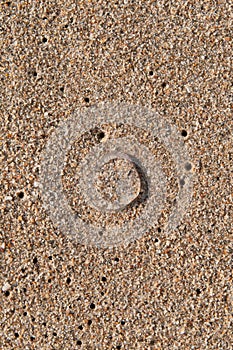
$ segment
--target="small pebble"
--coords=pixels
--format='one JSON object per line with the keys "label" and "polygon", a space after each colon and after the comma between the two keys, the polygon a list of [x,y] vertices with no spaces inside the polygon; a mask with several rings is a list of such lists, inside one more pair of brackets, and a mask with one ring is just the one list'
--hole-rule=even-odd
{"label": "small pebble", "polygon": [[4,292],[8,291],[11,287],[11,285],[7,282],[3,285],[2,290]]}

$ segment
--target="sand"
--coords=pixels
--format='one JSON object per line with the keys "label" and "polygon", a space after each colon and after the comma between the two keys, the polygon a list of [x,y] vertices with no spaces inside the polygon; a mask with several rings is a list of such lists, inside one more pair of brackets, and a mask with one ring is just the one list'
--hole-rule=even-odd
{"label": "sand", "polygon": [[[233,349],[233,301],[232,272],[233,254],[232,230],[233,226],[232,184],[233,123],[232,112],[232,6],[229,1],[104,1],[22,1],[0,2],[0,79],[1,168],[0,305],[0,350],[55,349],[62,350],[87,349],[169,349]],[[182,184],[175,181],[176,167],[171,156],[173,149],[165,146],[160,137],[154,139],[149,131],[144,133],[124,125],[119,133],[126,136],[133,135],[150,150],[160,162],[167,179],[168,186],[163,210],[157,224],[151,226],[148,218],[148,230],[141,236],[118,245],[107,247],[84,244],[59,229],[44,207],[39,178],[43,153],[47,143],[59,126],[77,112],[85,113],[92,108],[117,103],[124,103],[145,107],[176,128],[178,136],[188,149],[193,177],[192,200],[186,208],[178,225],[169,235],[165,228],[177,192]],[[105,123],[104,132],[98,128],[77,141],[68,155],[63,178],[64,191],[75,208],[81,199],[78,189],[74,185],[79,168],[72,168],[72,160],[87,154],[89,145],[105,143],[111,133],[116,136],[118,126]],[[84,203],[78,207],[83,220],[89,223],[104,222],[104,214],[88,212]],[[121,212],[118,225],[122,225],[128,220]],[[139,214],[132,209],[130,220]],[[114,223],[114,212],[110,221]]]}

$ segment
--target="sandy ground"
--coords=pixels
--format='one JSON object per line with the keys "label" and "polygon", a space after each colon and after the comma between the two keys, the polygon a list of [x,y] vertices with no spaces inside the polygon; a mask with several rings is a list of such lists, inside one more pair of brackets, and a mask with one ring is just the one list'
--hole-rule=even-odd
{"label": "sandy ground", "polygon": [[[232,283],[233,249],[232,236],[233,220],[232,191],[233,186],[232,49],[232,6],[229,0],[203,1],[63,1],[0,1],[0,80],[1,167],[0,306],[0,350],[55,349],[62,350],[85,349],[139,349],[144,350],[233,349],[233,288]],[[141,105],[158,112],[160,116],[176,127],[180,137],[189,149],[194,175],[193,198],[178,227],[168,236],[163,225],[166,215],[144,235],[128,244],[105,249],[81,244],[59,230],[43,207],[38,178],[40,172],[41,156],[47,141],[60,123],[70,117],[75,110],[86,111],[96,104],[126,102],[131,105]],[[77,140],[68,158],[64,172],[63,185],[71,204],[80,199],[79,192],[69,186],[73,185],[72,154],[81,155],[85,148],[81,140]],[[151,140],[150,146],[160,160],[171,186],[175,169],[170,156],[171,151],[149,136],[141,135],[138,139]],[[178,188],[174,183],[168,192],[167,208],[172,205],[173,192]],[[87,137],[85,145],[93,138],[98,145],[102,136],[95,132]],[[81,214],[84,220],[103,220],[87,214],[85,205]]]}

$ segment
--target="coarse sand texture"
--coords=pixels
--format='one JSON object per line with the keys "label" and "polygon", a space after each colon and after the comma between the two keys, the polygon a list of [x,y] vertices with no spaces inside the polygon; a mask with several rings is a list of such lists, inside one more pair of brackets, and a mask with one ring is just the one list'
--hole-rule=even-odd
{"label": "coarse sand texture", "polygon": [[233,162],[233,72],[232,61],[233,6],[229,0],[140,1],[52,0],[4,1],[0,3],[0,155],[0,350],[190,350],[233,350]]}

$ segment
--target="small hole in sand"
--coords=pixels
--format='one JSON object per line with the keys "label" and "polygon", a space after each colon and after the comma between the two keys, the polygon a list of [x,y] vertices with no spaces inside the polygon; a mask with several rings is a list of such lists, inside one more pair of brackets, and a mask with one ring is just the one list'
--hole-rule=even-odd
{"label": "small hole in sand", "polygon": [[23,193],[22,191],[18,193],[18,196],[21,200],[24,196],[24,191]]}
{"label": "small hole in sand", "polygon": [[183,187],[185,183],[184,179],[180,179],[180,186]]}
{"label": "small hole in sand", "polygon": [[99,141],[103,139],[105,137],[105,133],[102,131],[98,133],[97,136],[97,137]]}
{"label": "small hole in sand", "polygon": [[193,168],[192,167],[191,163],[186,163],[185,165],[185,169],[188,171],[189,171]]}

